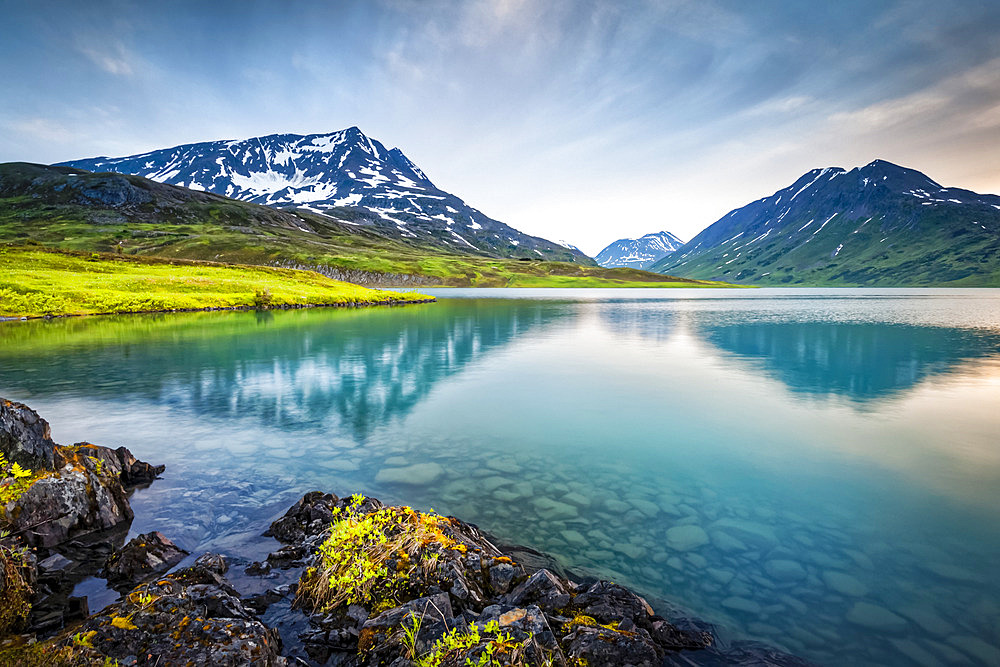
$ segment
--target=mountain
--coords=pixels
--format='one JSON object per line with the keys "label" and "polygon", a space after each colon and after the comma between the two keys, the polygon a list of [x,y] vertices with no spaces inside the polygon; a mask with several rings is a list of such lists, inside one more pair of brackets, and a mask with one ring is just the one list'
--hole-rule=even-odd
{"label": "mountain", "polygon": [[468,206],[463,200],[436,187],[424,173],[397,148],[388,149],[355,126],[335,133],[310,135],[278,134],[242,140],[228,140],[188,144],[120,158],[101,157],[68,161],[59,164],[95,172],[113,172],[136,175],[161,182],[277,208],[298,208],[344,220],[343,209],[353,210],[352,224],[375,227],[396,237],[412,239],[463,252],[497,257],[536,258],[593,264],[584,254],[543,239],[524,234]]}
{"label": "mountain", "polygon": [[878,159],[868,165],[848,171],[838,168],[813,169],[788,187],[731,212],[701,232],[681,248],[652,265],[649,270],[696,278],[765,285],[918,286],[929,285],[983,286],[1000,284],[1000,196],[979,194],[963,189],[943,187],[922,173]]}
{"label": "mountain", "polygon": [[683,245],[683,242],[670,232],[663,231],[648,234],[636,239],[620,239],[610,244],[597,254],[595,259],[599,265],[607,268],[614,267],[629,267],[639,269],[645,269]]}
{"label": "mountain", "polygon": [[705,283],[624,268],[606,269],[591,263],[544,261],[538,258],[497,258],[436,242],[435,238],[403,236],[397,229],[386,229],[370,223],[375,214],[359,208],[335,208],[322,215],[302,209],[279,209],[167,184],[132,175],[90,172],[74,168],[23,163],[0,163],[0,243],[38,243],[61,249],[309,269],[349,282],[374,285],[439,285],[492,287],[523,286],[616,287],[627,286],[700,286]]}

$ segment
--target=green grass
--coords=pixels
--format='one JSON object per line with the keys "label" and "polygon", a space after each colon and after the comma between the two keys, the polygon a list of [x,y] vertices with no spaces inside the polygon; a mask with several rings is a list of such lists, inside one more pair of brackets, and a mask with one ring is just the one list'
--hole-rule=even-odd
{"label": "green grass", "polygon": [[216,308],[234,308],[418,302],[430,298],[422,295],[370,289],[339,281],[308,271],[106,254],[62,251],[27,245],[0,245],[0,316],[8,317],[58,315],[74,315]]}

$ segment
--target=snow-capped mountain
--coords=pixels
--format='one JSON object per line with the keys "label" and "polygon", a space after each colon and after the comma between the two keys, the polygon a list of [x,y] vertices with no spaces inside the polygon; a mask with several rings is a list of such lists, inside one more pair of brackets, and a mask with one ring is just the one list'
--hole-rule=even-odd
{"label": "snow-capped mountain", "polygon": [[279,134],[242,140],[228,140],[189,144],[121,158],[100,157],[66,162],[60,164],[90,171],[133,174],[157,181],[278,208],[300,208],[357,224],[379,227],[401,237],[443,245],[457,251],[503,256],[590,262],[583,254],[547,240],[524,234],[487,216],[454,195],[438,189],[426,175],[397,148],[387,149],[355,126],[335,133],[307,135]]}
{"label": "snow-capped mountain", "polygon": [[647,234],[639,238],[629,239],[620,239],[608,245],[595,258],[599,265],[606,268],[619,267],[627,267],[639,269],[645,269],[683,245],[683,242],[670,232],[663,231]]}
{"label": "snow-capped mountain", "polygon": [[836,167],[812,170],[787,187],[725,215],[678,250],[653,265],[650,270],[687,277],[759,284],[907,285],[957,284],[970,285],[995,284],[1000,274],[1000,196],[944,187],[922,173],[878,159],[863,167],[846,170]]}

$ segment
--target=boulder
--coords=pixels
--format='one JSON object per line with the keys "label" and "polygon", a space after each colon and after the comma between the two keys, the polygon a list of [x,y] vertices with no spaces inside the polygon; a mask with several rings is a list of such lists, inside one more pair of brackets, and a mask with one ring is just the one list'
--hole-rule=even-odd
{"label": "boulder", "polygon": [[130,521],[133,516],[125,488],[141,483],[148,483],[164,470],[164,466],[153,466],[138,460],[124,447],[114,449],[86,443],[65,447],[52,442],[48,423],[33,410],[25,405],[0,398],[0,451],[10,460],[32,470],[35,474],[29,486],[20,497],[0,509],[11,532],[19,534],[28,545],[34,547],[51,547],[92,532],[109,530]]}
{"label": "boulder", "polygon": [[[155,466],[139,460],[125,447],[114,449],[84,442],[73,445],[73,449],[78,453],[101,461],[102,468],[118,476],[120,481],[124,487],[129,488],[150,483],[166,470],[164,465]],[[55,459],[58,467],[66,463],[60,455],[64,448],[57,448]]]}
{"label": "boulder", "polygon": [[178,547],[160,532],[150,532],[136,537],[109,557],[101,574],[115,588],[126,587],[131,588],[143,581],[168,570],[186,557],[188,552]]}
{"label": "boulder", "polygon": [[540,569],[508,594],[502,598],[503,602],[510,605],[519,606],[534,604],[548,612],[553,612],[568,605],[571,598],[566,586],[556,576],[546,569]]}
{"label": "boulder", "polygon": [[9,461],[17,463],[26,469],[37,470],[53,470],[55,444],[52,440],[49,424],[29,407],[23,404],[0,398],[0,451]]}
{"label": "boulder", "polygon": [[88,533],[107,530],[132,520],[133,514],[124,488],[118,476],[103,470],[90,457],[80,457],[77,461],[33,482],[20,498],[4,508],[12,532],[19,532],[30,546],[51,547]]}

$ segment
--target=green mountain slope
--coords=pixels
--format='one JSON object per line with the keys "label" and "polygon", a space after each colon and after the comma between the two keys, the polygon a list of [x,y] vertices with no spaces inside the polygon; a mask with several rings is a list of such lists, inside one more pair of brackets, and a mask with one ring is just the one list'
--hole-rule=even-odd
{"label": "green mountain slope", "polygon": [[603,269],[593,264],[490,257],[478,250],[465,253],[449,251],[423,241],[392,236],[386,230],[365,224],[367,213],[354,209],[327,209],[325,216],[301,210],[281,210],[117,173],[96,174],[72,168],[18,163],[0,164],[0,241],[36,241],[56,248],[311,269],[329,276],[362,284],[480,286],[711,286],[698,281],[628,269]]}
{"label": "green mountain slope", "polygon": [[861,168],[812,170],[787,188],[730,213],[700,233],[688,243],[652,266],[651,270],[696,278],[763,285],[901,286],[1000,286],[1000,197],[941,186],[921,173],[880,160]]}

